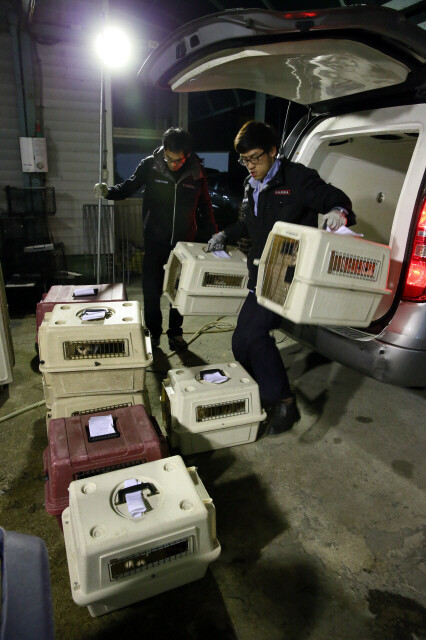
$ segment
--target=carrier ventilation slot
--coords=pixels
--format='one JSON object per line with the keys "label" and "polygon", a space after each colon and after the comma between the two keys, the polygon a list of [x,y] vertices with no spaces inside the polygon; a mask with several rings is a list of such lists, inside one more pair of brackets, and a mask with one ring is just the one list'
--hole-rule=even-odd
{"label": "carrier ventilation slot", "polygon": [[170,298],[174,300],[176,295],[179,284],[182,268],[182,264],[178,257],[173,253],[171,260],[168,278],[166,286],[166,290],[170,297]]}
{"label": "carrier ventilation slot", "polygon": [[249,403],[248,399],[244,399],[240,400],[237,400],[214,404],[202,405],[196,407],[196,422],[202,422],[217,419],[247,414],[249,410]]}
{"label": "carrier ventilation slot", "polygon": [[203,277],[202,286],[207,287],[234,288],[242,288],[244,279],[244,276],[237,275],[231,274],[223,274],[206,272]]}
{"label": "carrier ventilation slot", "polygon": [[283,305],[286,300],[294,274],[299,246],[299,241],[285,236],[275,235],[271,244],[266,261],[262,286],[261,291],[262,296],[278,304]]}
{"label": "carrier ventilation slot", "polygon": [[381,264],[378,260],[341,252],[331,251],[328,269],[329,274],[348,277],[370,281],[377,281],[380,273]]}
{"label": "carrier ventilation slot", "polygon": [[118,339],[107,339],[109,340],[71,341],[63,342],[64,356],[66,360],[74,360],[123,357],[128,357],[128,340]]}
{"label": "carrier ventilation slot", "polygon": [[73,476],[73,480],[77,480],[99,475],[113,471],[130,467],[141,464],[146,463],[147,459],[140,459],[140,460],[118,463],[114,465],[110,465],[100,468],[76,472]]}
{"label": "carrier ventilation slot", "polygon": [[183,538],[164,545],[163,545],[132,555],[123,558],[111,560],[109,564],[110,580],[112,581],[130,576],[150,568],[161,565],[186,556],[192,553],[192,546],[190,538]]}
{"label": "carrier ventilation slot", "polygon": [[116,409],[128,407],[133,406],[131,402],[127,403],[119,404],[109,406],[96,408],[86,410],[78,411],[71,412],[71,416],[78,416],[89,415],[94,413],[111,411]]}

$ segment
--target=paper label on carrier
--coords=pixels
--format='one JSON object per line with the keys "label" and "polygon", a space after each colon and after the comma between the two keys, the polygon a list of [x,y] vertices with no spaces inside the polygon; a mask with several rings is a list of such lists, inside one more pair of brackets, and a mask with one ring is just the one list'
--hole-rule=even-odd
{"label": "paper label on carrier", "polygon": [[91,437],[102,436],[116,433],[115,432],[112,414],[105,416],[94,416],[89,419],[89,432]]}
{"label": "paper label on carrier", "polygon": [[203,380],[210,383],[216,383],[216,384],[224,382],[230,379],[226,376],[222,376],[219,372],[214,371],[216,372],[208,373],[204,373],[203,376]]}
{"label": "paper label on carrier", "polygon": [[107,311],[106,309],[92,309],[90,310],[85,310],[81,317],[82,322],[83,321],[89,321],[101,319],[105,319]]}
{"label": "paper label on carrier", "polygon": [[[134,518],[139,518],[146,511],[146,507],[144,503],[141,490],[133,493],[125,494],[126,501],[130,515]],[[135,479],[129,479],[124,481],[125,488],[132,487],[141,483]]]}
{"label": "paper label on carrier", "polygon": [[96,290],[93,288],[84,288],[86,289],[79,288],[81,289],[76,289],[73,293],[74,298],[75,297],[79,297],[92,296],[96,295]]}
{"label": "paper label on carrier", "polygon": [[222,250],[220,251],[213,251],[212,253],[215,257],[220,258],[221,258],[231,259],[231,257],[226,251]]}
{"label": "paper label on carrier", "polygon": [[351,236],[364,237],[364,234],[358,233],[353,231],[349,228],[344,225],[340,226],[337,230],[333,231],[327,225],[326,231],[332,232],[338,235],[347,235]]}

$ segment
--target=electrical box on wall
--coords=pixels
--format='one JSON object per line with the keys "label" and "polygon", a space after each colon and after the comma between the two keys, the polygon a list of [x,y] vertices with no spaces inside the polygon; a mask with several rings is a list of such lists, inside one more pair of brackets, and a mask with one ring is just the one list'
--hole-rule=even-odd
{"label": "electrical box on wall", "polygon": [[38,137],[20,137],[20,146],[22,171],[27,173],[36,172],[47,172],[48,168],[46,146],[46,139]]}

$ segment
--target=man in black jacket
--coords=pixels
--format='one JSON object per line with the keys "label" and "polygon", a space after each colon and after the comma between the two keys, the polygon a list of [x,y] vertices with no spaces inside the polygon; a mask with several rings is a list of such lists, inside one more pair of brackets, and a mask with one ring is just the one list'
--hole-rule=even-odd
{"label": "man in black jacket", "polygon": [[251,121],[244,125],[235,138],[234,147],[240,155],[239,162],[248,168],[250,175],[246,180],[240,220],[212,237],[208,244],[209,251],[224,249],[226,242],[233,243],[243,236],[250,237],[252,245],[248,259],[249,277],[249,293],[239,315],[232,341],[233,355],[257,381],[263,405],[268,408],[268,435],[278,434],[290,429],[300,416],[279,351],[269,331],[280,327],[282,317],[257,303],[255,292],[257,276],[257,266],[253,263],[260,258],[269,233],[277,220],[310,226],[318,227],[318,213],[324,213],[324,220],[332,231],[343,225],[351,225],[356,222],[350,199],[339,189],[324,182],[316,171],[282,158],[277,158],[278,138],[273,128],[263,122]]}
{"label": "man in black jacket", "polygon": [[[162,328],[162,316],[160,304],[164,274],[164,267],[171,251],[178,241],[194,241],[197,229],[196,217],[199,216],[210,233],[217,231],[208,190],[205,171],[198,156],[193,152],[193,141],[189,133],[181,129],[170,128],[163,134],[162,146],[140,162],[132,176],[124,182],[108,188],[106,184],[95,185],[95,196],[114,200],[120,200],[128,197],[144,186],[143,218],[144,224],[145,250],[143,264],[142,286],[143,290],[145,323],[151,334],[154,348],[159,345]],[[182,335],[183,318],[176,309],[170,307],[169,316],[169,327],[167,332],[170,348],[180,351],[187,348],[187,344]]]}

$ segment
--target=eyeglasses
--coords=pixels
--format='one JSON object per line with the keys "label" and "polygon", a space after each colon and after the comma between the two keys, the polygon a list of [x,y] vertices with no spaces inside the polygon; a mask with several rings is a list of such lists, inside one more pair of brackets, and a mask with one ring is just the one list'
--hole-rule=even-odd
{"label": "eyeglasses", "polygon": [[164,159],[166,163],[171,165],[176,166],[183,164],[186,160],[186,158],[187,157],[183,156],[177,159],[173,159],[168,156],[164,151]]}
{"label": "eyeglasses", "polygon": [[249,163],[255,165],[259,164],[260,159],[266,152],[267,151],[263,151],[262,153],[257,156],[246,157],[242,156],[239,157],[238,162],[242,165],[247,167]]}

